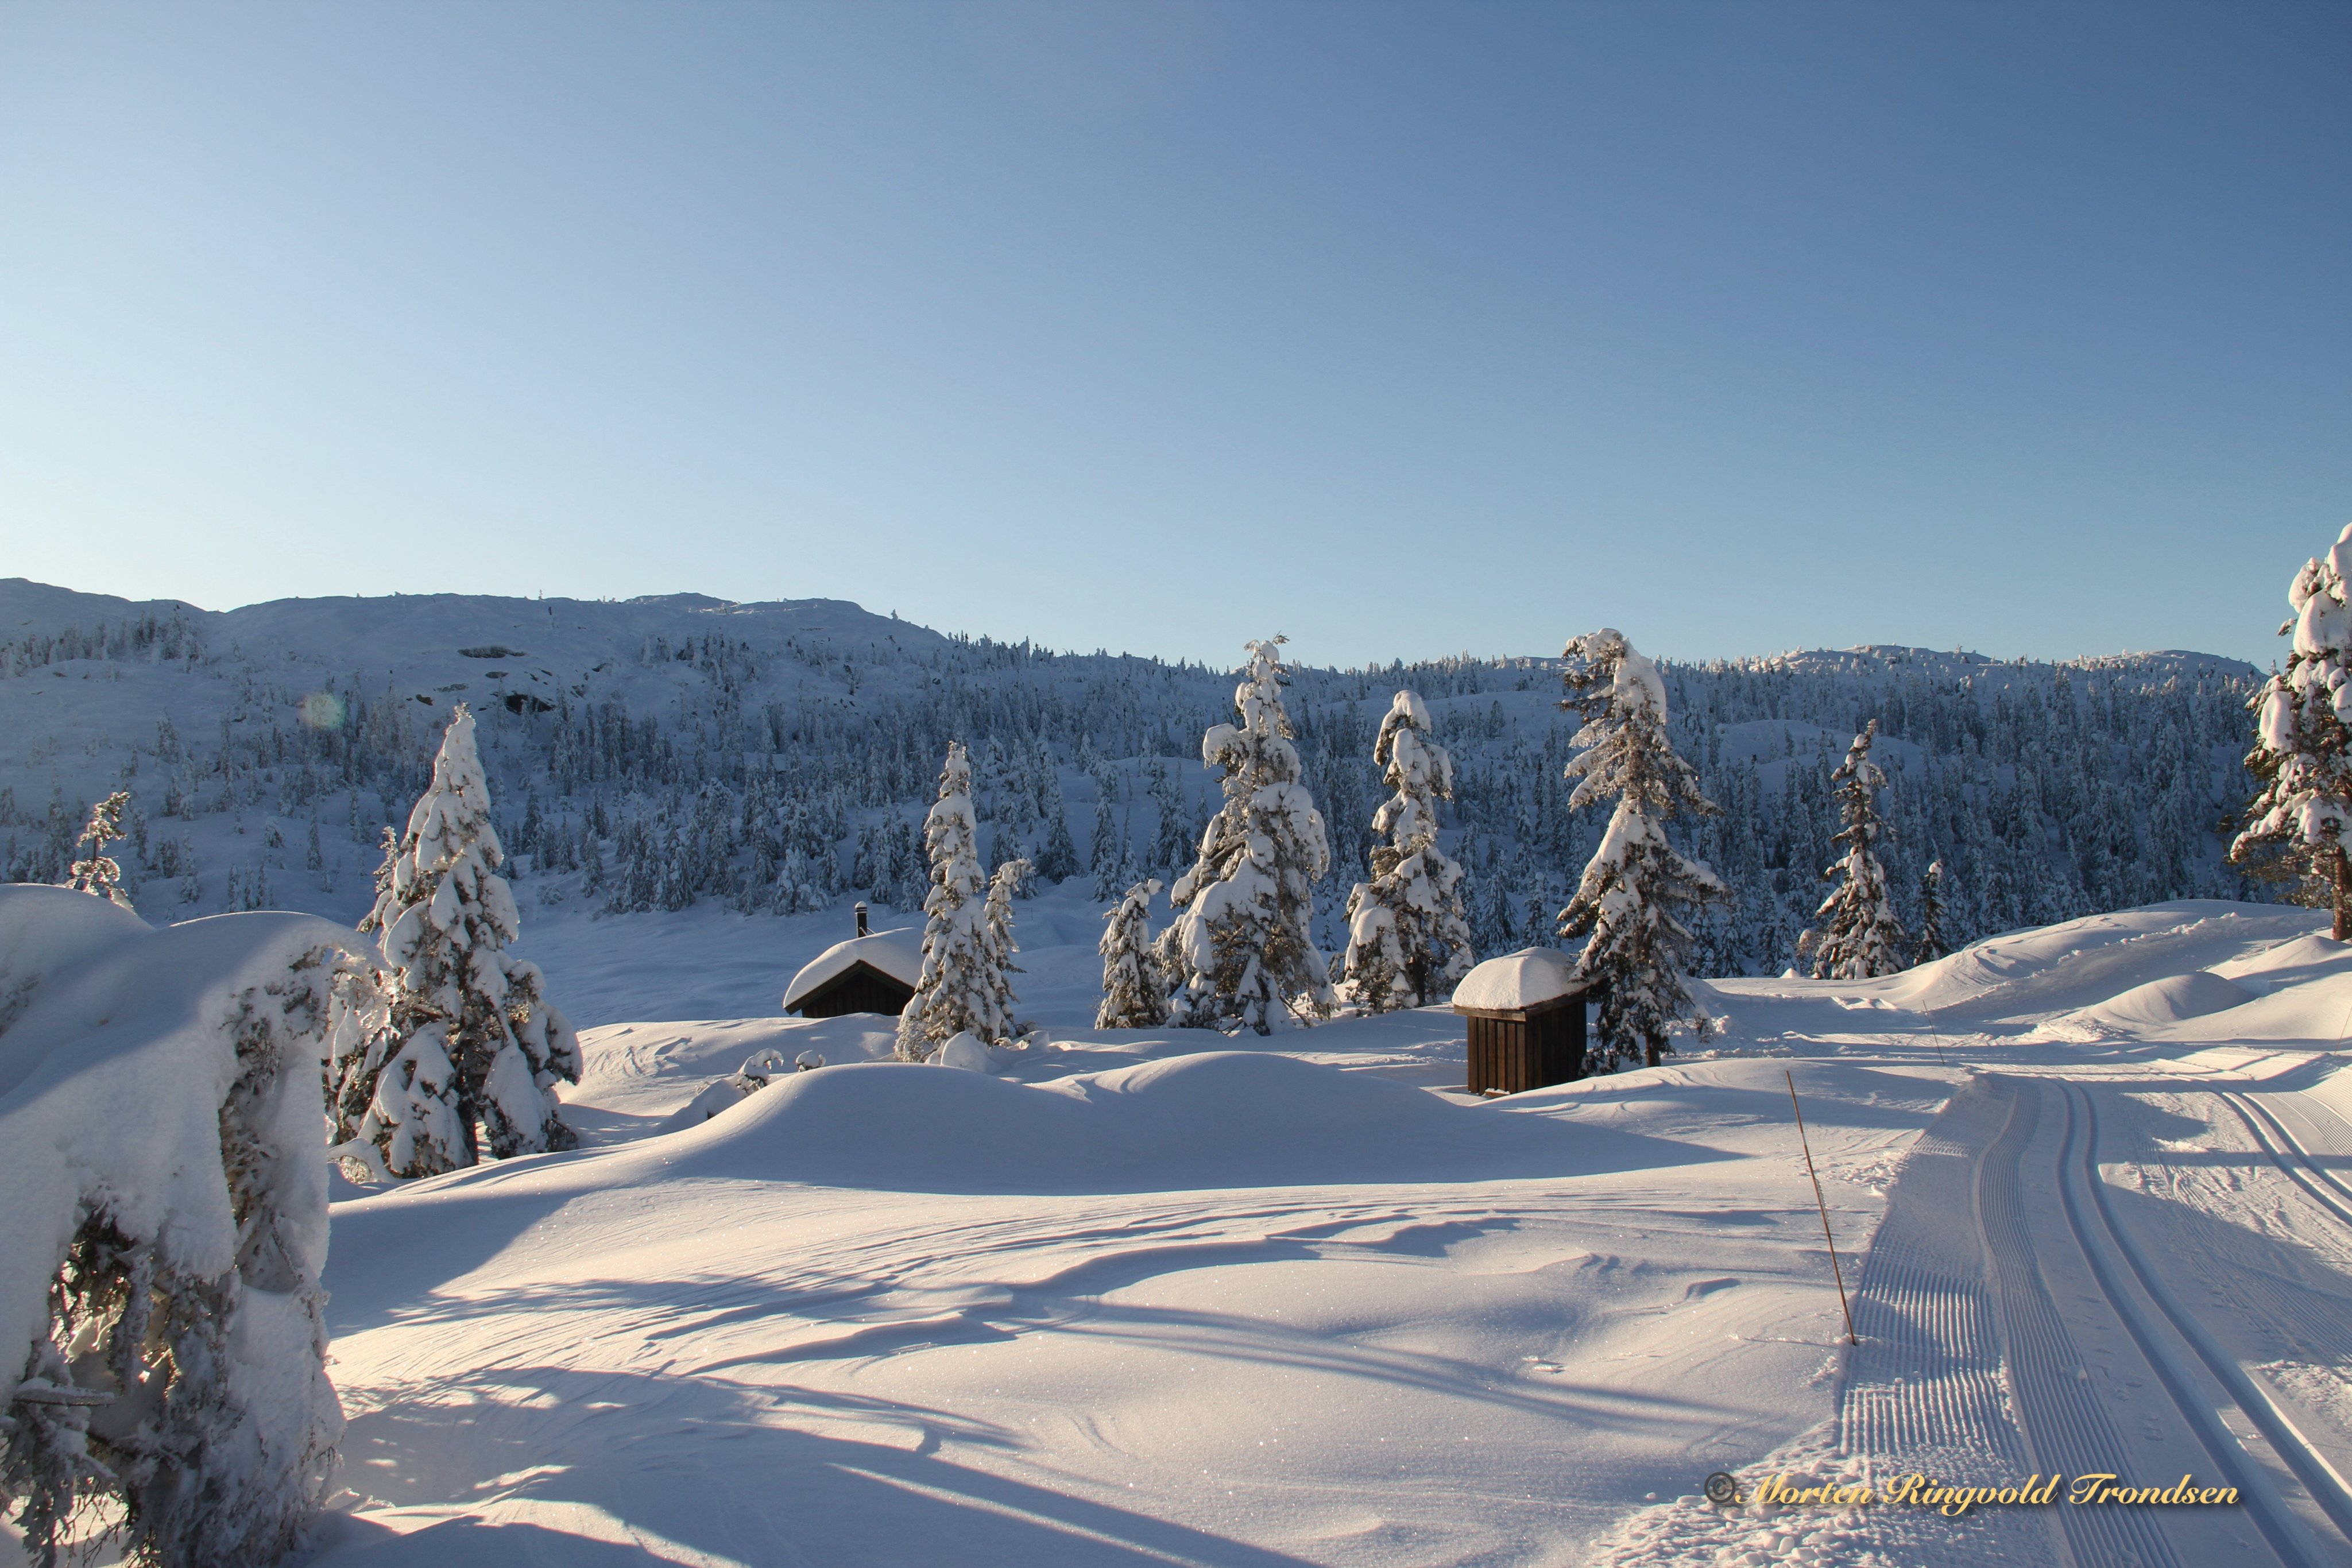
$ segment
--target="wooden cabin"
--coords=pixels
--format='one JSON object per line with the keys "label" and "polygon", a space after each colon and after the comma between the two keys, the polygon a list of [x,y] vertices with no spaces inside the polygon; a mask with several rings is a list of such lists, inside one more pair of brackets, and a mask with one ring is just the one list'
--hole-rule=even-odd
{"label": "wooden cabin", "polygon": [[1480,963],[1462,980],[1453,998],[1454,1009],[1466,1019],[1468,1036],[1468,1091],[1473,1093],[1514,1093],[1582,1078],[1587,1049],[1586,988],[1576,977],[1575,958],[1553,949],[1530,948]]}
{"label": "wooden cabin", "polygon": [[919,932],[904,930],[868,934],[866,904],[856,905],[857,936],[830,947],[797,973],[782,996],[782,1010],[813,1019],[856,1013],[898,1016],[912,998],[922,970]]}

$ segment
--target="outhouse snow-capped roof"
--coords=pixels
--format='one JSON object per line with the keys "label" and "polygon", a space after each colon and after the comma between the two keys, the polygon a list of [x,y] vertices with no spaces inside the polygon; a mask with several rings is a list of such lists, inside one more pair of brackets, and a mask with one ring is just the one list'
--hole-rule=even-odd
{"label": "outhouse snow-capped roof", "polygon": [[919,936],[910,928],[874,934],[844,941],[826,949],[794,976],[782,998],[782,1008],[788,1011],[828,982],[862,963],[911,988],[919,984],[922,964]]}
{"label": "outhouse snow-capped roof", "polygon": [[1459,984],[1451,1000],[1456,1010],[1517,1012],[1541,1007],[1585,988],[1577,977],[1576,956],[1554,949],[1532,947],[1486,960],[1475,966]]}

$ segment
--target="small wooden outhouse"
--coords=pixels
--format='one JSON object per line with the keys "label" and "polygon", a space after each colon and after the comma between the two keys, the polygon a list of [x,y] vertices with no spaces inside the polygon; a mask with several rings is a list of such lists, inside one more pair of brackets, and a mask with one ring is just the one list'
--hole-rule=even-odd
{"label": "small wooden outhouse", "polygon": [[1454,1010],[1466,1018],[1468,1036],[1468,1092],[1475,1093],[1515,1093],[1583,1077],[1587,1047],[1586,988],[1577,977],[1574,957],[1552,949],[1530,948],[1479,963],[1462,981],[1452,998]]}

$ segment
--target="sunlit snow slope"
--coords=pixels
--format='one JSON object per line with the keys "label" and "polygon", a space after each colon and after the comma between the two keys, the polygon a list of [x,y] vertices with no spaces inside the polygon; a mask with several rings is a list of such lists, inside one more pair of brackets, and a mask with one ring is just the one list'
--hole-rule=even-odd
{"label": "sunlit snow slope", "polygon": [[[2336,1068],[2352,970],[2303,912],[2183,903],[2014,935],[1886,982],[1725,982],[1714,993],[1726,1038],[1666,1066],[1481,1104],[1462,1094],[1463,1035],[1442,1010],[1340,1023],[1260,1044],[1059,1027],[992,1075],[887,1064],[880,1019],[615,1023],[594,1030],[576,1110],[593,1145],[338,1203],[329,1272],[350,1491],[321,1568],[419,1563],[1499,1563],[1988,1561],[2346,1560],[2311,1454],[2352,1452],[2352,1218],[2323,1202],[2352,1146]],[[1898,1464],[1889,1433],[1929,1432],[1957,1467],[2026,1460],[2106,1421],[2123,1463],[2216,1469],[2168,1375],[2201,1387],[2200,1333],[2310,1442],[2299,1456],[2251,1433],[2235,1457],[2259,1505],[2075,1540],[2040,1517],[1916,1518],[1714,1509],[1693,1495],[1710,1470]],[[687,1132],[647,1131],[759,1047],[828,1057]],[[1851,1352],[1789,1108],[1792,1075],[1865,1343]],[[2175,1281],[2183,1328],[2127,1283],[2137,1257]],[[1975,1339],[1910,1306],[1923,1290],[1981,1314]],[[1068,942],[1030,944],[1038,968],[1077,963]]]}

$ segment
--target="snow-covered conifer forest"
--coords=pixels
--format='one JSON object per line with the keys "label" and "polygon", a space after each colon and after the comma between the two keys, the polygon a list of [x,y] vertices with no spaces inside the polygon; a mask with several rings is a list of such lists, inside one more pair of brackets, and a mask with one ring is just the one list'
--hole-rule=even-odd
{"label": "snow-covered conifer forest", "polygon": [[[615,602],[434,597],[278,602],[221,614],[16,582],[0,588],[0,846],[9,881],[64,882],[94,801],[127,789],[121,876],[151,918],[276,906],[354,918],[369,904],[381,834],[418,798],[453,703],[474,707],[502,841],[535,898],[622,914],[718,906],[752,914],[806,914],[860,895],[899,918],[919,919],[931,873],[921,833],[947,747],[967,745],[986,867],[1025,853],[1048,879],[1097,869],[1104,905],[1141,875],[1178,880],[1221,799],[1200,737],[1234,716],[1229,670],[944,635],[827,601],[744,606],[688,596]],[[1780,974],[1822,900],[1842,824],[1833,777],[1853,736],[1875,720],[1890,840],[1876,852],[1906,930],[1927,865],[1941,861],[1946,943],[2171,897],[2274,898],[2276,891],[2227,862],[2223,822],[2251,799],[2246,706],[2260,673],[2232,660],[2175,652],[2041,664],[1883,646],[1696,665],[1663,661],[1672,740],[1721,813],[1678,824],[1678,847],[1717,870],[1733,896],[1697,918],[1697,973]],[[1607,809],[1567,810],[1574,715],[1562,714],[1557,658],[1459,659],[1355,671],[1318,668],[1303,648],[1286,699],[1303,780],[1332,850],[1314,898],[1319,946],[1343,950],[1348,894],[1372,875],[1373,816],[1390,792],[1372,748],[1397,691],[1417,692],[1454,766],[1453,797],[1437,809],[1478,954],[1544,942],[1607,825]]]}

